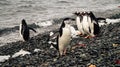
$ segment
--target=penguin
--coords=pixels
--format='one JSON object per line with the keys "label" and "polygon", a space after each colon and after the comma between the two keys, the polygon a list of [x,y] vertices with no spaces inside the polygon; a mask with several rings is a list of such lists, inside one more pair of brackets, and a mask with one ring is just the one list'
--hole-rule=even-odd
{"label": "penguin", "polygon": [[95,35],[97,35],[100,31],[100,29],[97,18],[96,18],[92,12],[91,11],[89,12],[84,12],[81,14],[83,18],[82,21],[83,25],[82,23],[83,27],[83,29],[85,33],[87,36],[84,38],[95,37]]}
{"label": "penguin", "polygon": [[80,14],[82,14],[80,12],[76,12],[72,14],[76,15],[76,24],[79,31],[79,33],[77,34],[84,35],[83,26],[82,27],[82,22],[81,22],[83,18]]}
{"label": "penguin", "polygon": [[99,23],[98,25],[98,20],[101,20],[103,18],[96,18],[94,14],[92,14],[94,13],[90,11],[88,14],[89,16],[89,20],[91,23],[90,22],[90,27],[91,33],[90,31],[90,36],[95,37],[98,33],[99,35],[100,30]]}
{"label": "penguin", "polygon": [[33,28],[29,27],[28,26],[25,20],[26,19],[23,19],[19,27],[20,36],[22,37],[24,41],[29,41],[30,37],[30,33],[29,30],[34,30],[32,31],[36,32]]}
{"label": "penguin", "polygon": [[69,25],[70,21],[67,21],[71,19],[70,18],[66,18],[64,19],[63,20],[58,32],[60,33],[57,35],[57,44],[56,45],[52,44],[54,48],[55,47],[59,52],[59,56],[67,55],[66,54],[66,50],[69,46],[70,48],[71,36],[70,23]]}
{"label": "penguin", "polygon": [[87,12],[83,12],[79,15],[81,15],[82,19],[81,18],[82,28],[83,30],[85,35],[89,35],[91,31],[90,27],[91,23],[90,19]]}

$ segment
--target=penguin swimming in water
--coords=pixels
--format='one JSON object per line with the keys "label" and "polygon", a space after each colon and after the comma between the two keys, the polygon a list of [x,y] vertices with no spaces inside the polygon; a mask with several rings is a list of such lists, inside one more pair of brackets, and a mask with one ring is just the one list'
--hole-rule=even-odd
{"label": "penguin swimming in water", "polygon": [[77,34],[84,35],[83,26],[82,27],[82,22],[81,22],[83,18],[82,17],[80,14],[80,12],[77,12],[73,13],[77,16],[76,19],[76,24],[79,31],[79,33]]}
{"label": "penguin swimming in water", "polygon": [[25,19],[23,19],[20,25],[19,29],[21,37],[25,40],[23,41],[28,41],[30,38],[30,32],[29,31],[30,29],[34,31],[35,33],[36,31],[32,28],[28,27],[26,22]]}
{"label": "penguin swimming in water", "polygon": [[66,54],[66,49],[70,46],[71,36],[70,23],[69,25],[70,21],[67,21],[71,19],[70,18],[66,18],[64,19],[63,19],[62,23],[59,29],[59,34],[57,36],[57,44],[56,45],[52,44],[54,48],[55,47],[59,52],[59,56],[62,56]]}

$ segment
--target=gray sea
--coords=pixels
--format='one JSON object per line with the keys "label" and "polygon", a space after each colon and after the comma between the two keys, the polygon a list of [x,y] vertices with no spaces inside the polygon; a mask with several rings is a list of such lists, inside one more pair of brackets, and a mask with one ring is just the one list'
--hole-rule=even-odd
{"label": "gray sea", "polygon": [[[22,19],[26,19],[26,20],[28,24],[32,24],[37,22],[37,24],[42,25],[41,29],[37,29],[38,33],[32,34],[31,36],[34,36],[41,32],[45,32],[45,31],[47,28],[48,30],[47,25],[50,26],[50,25],[54,27],[52,28],[57,27],[52,24],[52,19],[56,18],[60,18],[64,17],[71,16],[73,12],[78,11],[87,11],[102,12],[106,12],[107,14],[107,11],[118,10],[120,9],[118,6],[120,6],[120,0],[0,0],[0,46],[4,45],[5,43],[14,42],[22,39],[19,36],[19,31],[17,30],[13,31],[20,23]],[[42,23],[43,20],[44,22],[45,20],[46,24]],[[10,30],[13,29],[12,31]],[[8,32],[3,32],[6,31]],[[45,28],[44,26],[45,24]],[[42,28],[43,26],[43,30]]]}

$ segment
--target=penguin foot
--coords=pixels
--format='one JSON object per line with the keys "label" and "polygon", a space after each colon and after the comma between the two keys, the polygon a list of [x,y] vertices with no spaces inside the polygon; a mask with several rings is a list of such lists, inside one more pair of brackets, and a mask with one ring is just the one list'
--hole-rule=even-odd
{"label": "penguin foot", "polygon": [[84,37],[86,38],[90,38],[90,36],[88,35],[86,36]]}
{"label": "penguin foot", "polygon": [[84,36],[82,33],[78,35],[83,36]]}
{"label": "penguin foot", "polygon": [[66,49],[65,48],[63,54],[65,57],[66,53]]}
{"label": "penguin foot", "polygon": [[77,35],[81,36],[85,36],[80,32],[78,32]]}
{"label": "penguin foot", "polygon": [[77,30],[77,35],[82,35],[82,33],[78,31]]}

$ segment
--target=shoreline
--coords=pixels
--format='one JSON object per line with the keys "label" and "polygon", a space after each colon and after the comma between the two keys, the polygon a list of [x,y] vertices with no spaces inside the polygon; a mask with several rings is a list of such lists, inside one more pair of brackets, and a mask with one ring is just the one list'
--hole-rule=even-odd
{"label": "shoreline", "polygon": [[[9,45],[5,45],[1,47],[0,48],[0,55],[8,55],[12,56],[15,53],[22,49],[30,52],[32,54],[28,54],[24,56],[20,56],[13,58],[10,57],[7,61],[6,59],[5,61],[0,63],[0,66],[56,66],[54,67],[59,66],[87,66],[91,64],[93,64],[97,66],[97,67],[106,66],[114,66],[116,65],[115,62],[117,59],[120,60],[119,57],[120,59],[119,51],[120,53],[120,36],[120,23],[114,23],[116,24],[112,24],[101,26],[101,31],[98,37],[89,39],[86,39],[83,37],[74,38],[72,41],[71,45],[80,44],[85,44],[85,46],[81,46],[74,49],[70,51],[67,51],[67,55],[60,58],[56,57],[58,56],[58,51],[57,53],[56,49],[50,49],[50,46],[52,45],[48,44],[48,42],[49,32],[45,32],[44,34],[38,34],[38,35],[31,38],[30,42],[24,42],[20,41],[9,43],[7,44]],[[38,49],[40,49],[40,51],[36,52],[33,51],[37,48]],[[112,45],[114,44],[119,44],[116,46]],[[51,29],[51,30],[56,31],[56,30]]]}
{"label": "shoreline", "polygon": [[[21,40],[19,36],[19,28],[18,30],[19,26],[16,26],[12,28],[7,28],[3,30],[0,30],[2,32],[0,34],[1,38],[0,36],[1,42],[0,40],[1,44],[0,46],[2,46],[6,44],[7,43],[13,42]],[[52,19],[51,24],[52,22],[52,25],[44,27],[43,25],[43,28],[38,25],[35,24],[35,23],[28,25],[34,28],[39,32],[37,33],[35,33],[31,32],[31,36],[33,37],[38,35],[39,34],[47,32],[45,31],[50,31],[54,30],[54,26],[56,30],[58,27],[59,29],[59,25],[62,19],[63,18],[65,18],[64,17],[60,18],[56,18]],[[120,9],[115,9],[117,10],[107,10],[107,13],[106,11],[104,12],[94,12],[95,16],[97,17],[101,17],[108,18],[114,15],[118,14]],[[67,17],[75,18],[75,16],[73,15],[69,16]],[[48,28],[51,30],[46,29]],[[47,21],[46,19],[45,23]]]}

